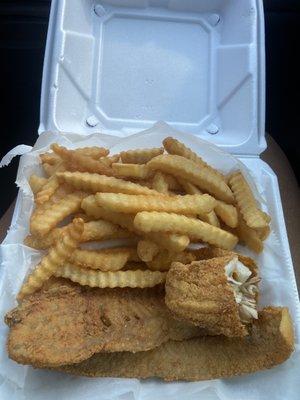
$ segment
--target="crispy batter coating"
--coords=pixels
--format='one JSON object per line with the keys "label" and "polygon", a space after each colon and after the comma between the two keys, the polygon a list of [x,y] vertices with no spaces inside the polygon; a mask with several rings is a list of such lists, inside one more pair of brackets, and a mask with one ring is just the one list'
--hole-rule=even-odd
{"label": "crispy batter coating", "polygon": [[151,349],[170,339],[179,340],[193,337],[203,333],[200,328],[174,320],[164,303],[164,290],[160,287],[149,289],[92,289],[75,284],[63,279],[56,280],[52,279],[41,290],[23,300],[21,304],[6,315],[5,320],[10,327],[7,346],[10,358],[22,364],[31,364],[37,367],[45,366],[50,367],[80,362],[101,351],[143,351]]}
{"label": "crispy batter coating", "polygon": [[222,249],[217,247],[210,246],[208,247],[202,247],[198,249],[193,251],[194,254],[196,258],[196,260],[206,260],[211,259],[216,257],[233,256],[237,256],[240,262],[241,262],[251,270],[254,275],[257,275],[258,268],[255,262],[252,258],[242,255],[242,254],[227,250]]}
{"label": "crispy batter coating", "polygon": [[232,260],[233,256],[225,256],[196,262],[186,265],[179,263],[173,263],[167,275],[166,284],[166,304],[176,318],[193,323],[198,326],[207,328],[211,334],[222,334],[226,336],[244,336],[248,333],[246,327],[241,321],[239,314],[239,307],[235,299],[232,288],[227,280],[224,267]]}
{"label": "crispy batter coating", "polygon": [[158,377],[168,381],[180,380],[195,381],[222,378],[226,378],[271,368],[287,360],[293,351],[294,347],[294,341],[293,324],[287,308],[268,307],[259,313],[259,319],[255,321],[251,328],[249,337],[241,338],[229,338],[222,336],[205,336],[179,342],[170,341],[155,349],[149,351],[135,353],[123,352],[106,354],[102,352],[81,363],[62,367],[59,369],[68,373],[93,377],[112,377],[141,378]]}

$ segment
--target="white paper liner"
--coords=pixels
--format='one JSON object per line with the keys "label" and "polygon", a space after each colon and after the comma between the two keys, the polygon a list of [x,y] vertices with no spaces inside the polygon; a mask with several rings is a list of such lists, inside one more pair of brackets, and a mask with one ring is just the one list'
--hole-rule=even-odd
{"label": "white paper liner", "polygon": [[0,391],[3,399],[53,399],[53,398],[78,400],[83,398],[94,399],[172,399],[176,398],[185,399],[213,398],[222,400],[247,399],[269,399],[271,394],[273,399],[298,399],[299,394],[300,358],[299,343],[300,311],[298,294],[285,231],[282,231],[283,219],[279,194],[276,187],[276,177],[267,169],[262,168],[249,171],[239,160],[213,145],[194,136],[177,131],[163,122],[155,124],[152,128],[126,138],[97,134],[88,136],[76,134],[46,133],[41,134],[33,148],[26,146],[18,146],[4,157],[4,166],[17,154],[23,154],[21,158],[16,182],[20,190],[11,226],[0,249],[2,262],[0,280],[0,310],[2,321],[5,313],[16,305],[15,297],[25,276],[37,263],[41,256],[41,252],[29,248],[21,243],[28,232],[29,217],[33,207],[33,197],[27,181],[31,173],[43,174],[39,163],[39,154],[48,150],[51,143],[56,142],[69,148],[97,145],[109,147],[112,154],[131,148],[159,147],[166,136],[172,136],[178,138],[204,158],[209,163],[226,173],[240,168],[246,176],[258,200],[263,202],[263,207],[272,217],[271,227],[272,231],[265,244],[265,249],[262,254],[256,255],[243,247],[239,246],[238,250],[256,259],[260,268],[262,280],[261,287],[260,306],[269,305],[283,305],[289,307],[295,323],[296,335],[296,351],[286,363],[271,370],[232,379],[185,383],[181,382],[165,383],[156,379],[145,380],[108,378],[90,379],[82,377],[74,377],[52,371],[35,370],[31,367],[19,365],[8,358],[5,346],[8,330],[3,321],[0,326]]}

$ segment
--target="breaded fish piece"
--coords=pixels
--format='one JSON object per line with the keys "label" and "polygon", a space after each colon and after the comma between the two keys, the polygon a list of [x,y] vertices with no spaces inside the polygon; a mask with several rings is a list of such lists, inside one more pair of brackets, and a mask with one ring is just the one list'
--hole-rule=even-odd
{"label": "breaded fish piece", "polygon": [[247,327],[257,316],[256,304],[258,289],[257,284],[259,280],[255,272],[239,261],[238,256],[233,253],[229,255],[199,261],[195,261],[190,264],[173,263],[167,274],[165,289],[166,293],[165,301],[175,318],[192,323],[202,328],[207,329],[210,334],[215,335],[222,334],[226,336],[245,336],[248,332]]}
{"label": "breaded fish piece", "polygon": [[203,332],[200,328],[173,319],[164,302],[164,288],[139,289],[123,288],[109,289],[89,288],[74,284],[65,279],[54,280],[39,291],[25,298],[21,304],[6,315],[5,321],[10,327],[7,346],[10,358],[22,364],[31,364],[37,367],[46,366],[51,367],[80,362],[90,357],[95,353],[103,351],[109,352],[116,351],[144,351],[154,348],[171,339],[180,340],[197,336]]}
{"label": "breaded fish piece", "polygon": [[60,367],[59,370],[76,375],[95,377],[110,377],[141,378],[158,377],[167,381],[180,380],[195,381],[222,378],[226,378],[271,368],[287,360],[290,356],[294,348],[294,337],[292,321],[287,308],[268,307],[259,313],[259,319],[255,321],[250,330],[250,336],[245,338],[230,338],[222,336],[205,336],[179,342],[170,341],[150,351],[134,353],[124,352],[120,353],[97,354],[82,363]]}

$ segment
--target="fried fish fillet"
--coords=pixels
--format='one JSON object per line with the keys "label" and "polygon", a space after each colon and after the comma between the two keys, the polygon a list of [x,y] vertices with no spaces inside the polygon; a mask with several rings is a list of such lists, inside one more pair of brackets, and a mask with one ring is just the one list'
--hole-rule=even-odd
{"label": "fried fish fillet", "polygon": [[226,336],[247,336],[247,326],[257,317],[256,302],[258,290],[257,284],[259,279],[256,275],[256,268],[251,269],[239,261],[238,256],[233,253],[229,255],[193,262],[187,266],[180,263],[173,263],[167,275],[165,288],[166,292],[165,303],[175,317],[181,320],[192,323],[208,330],[210,334],[215,335],[222,334]]}
{"label": "fried fish fillet", "polygon": [[141,378],[158,377],[168,381],[177,380],[188,380],[192,381],[231,377],[274,367],[288,359],[294,348],[293,324],[287,308],[280,308],[268,307],[259,313],[259,319],[255,321],[250,330],[250,336],[241,338],[230,338],[222,336],[205,336],[179,342],[169,341],[157,348],[146,352],[131,353],[127,352],[97,354],[82,363],[60,367],[61,371],[73,374],[94,377],[114,377]]}
{"label": "fried fish fillet", "polygon": [[103,351],[109,352],[116,351],[144,351],[154,348],[171,339],[176,340],[181,340],[203,334],[202,330],[189,324],[173,319],[164,302],[164,288],[138,289],[105,289],[81,287],[66,280],[62,279],[53,281],[41,290],[23,300],[21,304],[6,315],[5,320],[10,328],[7,345],[9,357],[22,364],[31,364],[37,367],[46,366],[56,366],[80,362],[90,357],[95,353]]}

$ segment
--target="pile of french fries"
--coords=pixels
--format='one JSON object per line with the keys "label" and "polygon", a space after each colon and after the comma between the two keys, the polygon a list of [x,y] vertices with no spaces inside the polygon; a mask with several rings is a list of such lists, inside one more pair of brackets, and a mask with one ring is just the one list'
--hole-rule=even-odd
{"label": "pile of french fries", "polygon": [[[24,244],[36,249],[48,251],[24,283],[19,294],[19,300],[37,290],[52,276],[67,278],[75,282],[93,287],[150,287],[164,282],[166,273],[172,262],[189,263],[196,259],[196,253],[188,247],[192,243],[204,243],[231,251],[239,241],[257,253],[263,251],[263,242],[270,232],[270,217],[261,210],[243,174],[239,171],[227,176],[206,163],[203,159],[176,139],[169,137],[164,140],[161,148],[129,150],[115,155],[109,155],[109,150],[101,147],[88,147],[70,150],[53,143],[50,151],[39,156],[46,177],[31,176],[29,182],[35,198],[35,207],[30,220],[30,234],[25,239]],[[109,240],[110,248],[92,250],[85,247],[86,241],[99,243]],[[113,242],[120,239],[133,239],[134,246],[116,246]]]}

